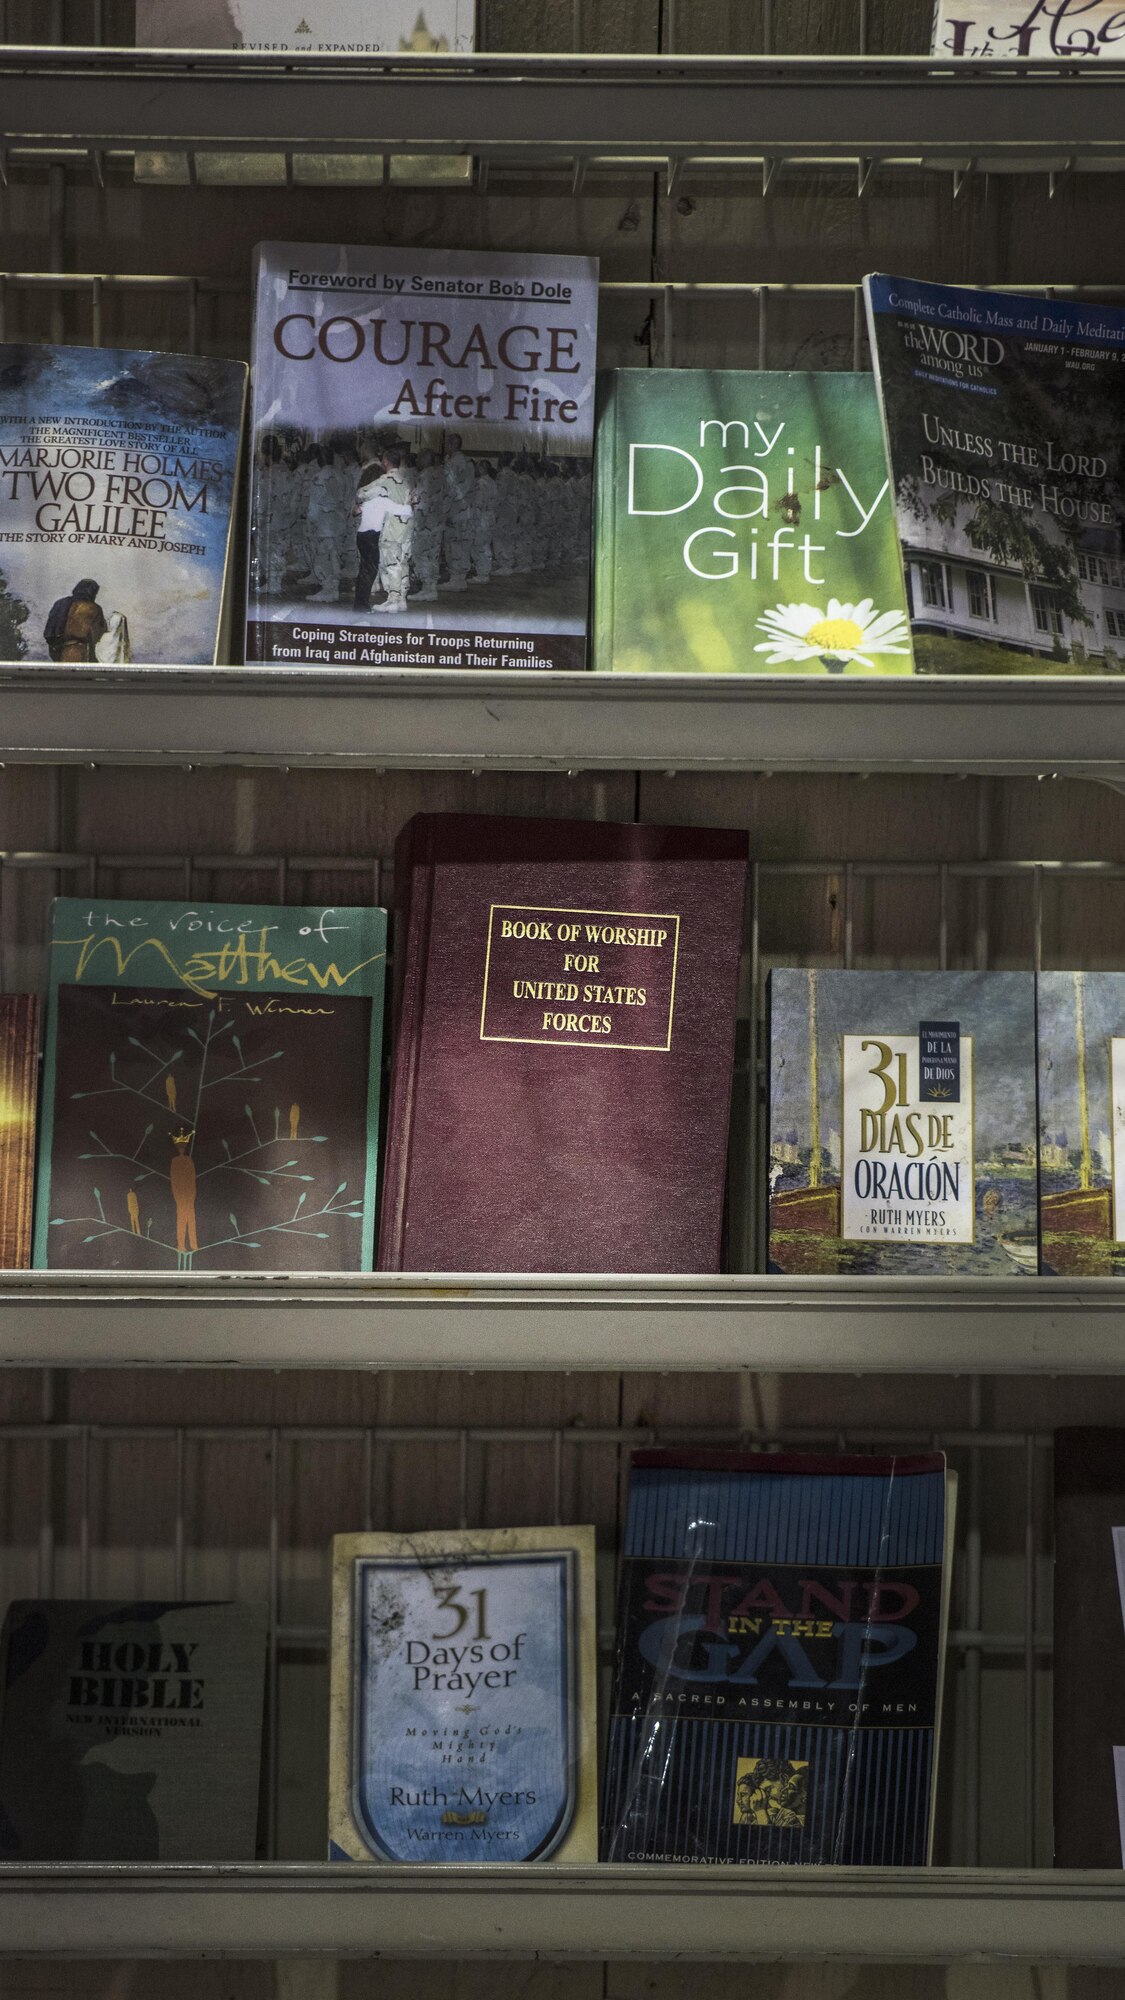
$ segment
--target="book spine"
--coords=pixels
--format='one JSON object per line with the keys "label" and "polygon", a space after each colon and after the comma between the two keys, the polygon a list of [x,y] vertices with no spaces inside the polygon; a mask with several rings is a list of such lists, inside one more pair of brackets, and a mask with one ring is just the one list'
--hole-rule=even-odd
{"label": "book spine", "polygon": [[395,936],[396,955],[405,950],[391,1089],[378,1260],[379,1270],[404,1269],[406,1211],[423,1023],[426,963],[429,947],[434,872],[431,830],[424,824],[408,832],[396,857],[396,911],[406,907],[406,936]]}
{"label": "book spine", "polygon": [[591,625],[593,654],[591,665],[595,671],[612,672],[614,661],[614,622],[616,563],[616,506],[615,473],[618,458],[617,435],[620,400],[617,393],[617,374],[615,370],[606,380],[596,426],[594,464],[594,520],[592,562],[593,611]]}
{"label": "book spine", "polygon": [[892,514],[895,524],[895,535],[903,600],[907,607],[907,624],[910,635],[911,671],[917,674],[919,670],[913,647],[913,614],[899,525],[896,470],[886,408],[880,359],[878,320],[871,289],[871,277],[867,275],[862,282],[869,343],[887,466]]}

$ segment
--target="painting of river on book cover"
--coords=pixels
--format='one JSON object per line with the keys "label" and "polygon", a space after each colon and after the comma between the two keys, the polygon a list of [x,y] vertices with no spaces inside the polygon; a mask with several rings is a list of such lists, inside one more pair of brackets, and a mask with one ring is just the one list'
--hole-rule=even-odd
{"label": "painting of river on book cover", "polygon": [[1041,973],[1037,985],[1039,1088],[1041,1267],[1046,1275],[1107,1276],[1125,1272],[1125,973],[1058,972]]}
{"label": "painting of river on book cover", "polygon": [[769,1269],[776,1272],[1001,1275],[1032,1274],[1038,1269],[1038,1250],[1034,977],[1029,973],[923,973],[786,970],[773,971],[770,983]]}

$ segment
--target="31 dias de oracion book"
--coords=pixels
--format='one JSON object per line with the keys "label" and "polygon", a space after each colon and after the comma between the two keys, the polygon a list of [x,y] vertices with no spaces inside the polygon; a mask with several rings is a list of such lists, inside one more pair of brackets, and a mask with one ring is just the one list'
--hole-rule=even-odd
{"label": "31 dias de oracion book", "polygon": [[339,1536],[333,1542],[329,1859],[412,1863],[544,1862],[586,1864],[597,1860],[595,1535],[589,1526]]}
{"label": "31 dias de oracion book", "polygon": [[382,909],[112,902],[63,899],[53,904],[34,1257],[35,1268],[127,1268],[141,1270],[365,1270],[372,1262],[386,918]]}
{"label": "31 dias de oracion book", "polygon": [[0,1642],[0,1859],[6,1861],[253,1861],[256,1849],[267,1629],[266,1606],[208,1602],[85,1600],[20,1601],[9,1606]]}
{"label": "31 dias de oracion book", "polygon": [[1009,675],[1119,672],[1125,664],[1125,572],[1121,539],[1125,515],[1125,399],[1121,394],[1125,317],[1121,309],[873,276],[865,280],[871,347],[881,398],[919,673]]}
{"label": "31 dias de oracion book", "polygon": [[406,825],[395,852],[398,1011],[378,1261],[383,1269],[469,1271],[716,1271],[719,1261],[748,836],[725,830],[460,815],[420,815]]}
{"label": "31 dias de oracion book", "polygon": [[1111,1276],[1125,1270],[1125,973],[1052,971],[1039,974],[1036,981],[1038,1057],[1041,1268],[1048,1276]]}
{"label": "31 dias de oracion book", "polygon": [[246,364],[210,357],[136,351],[0,344],[0,661],[63,666],[208,665],[229,659],[229,558],[247,379]]}
{"label": "31 dias de oracion book", "polygon": [[912,671],[909,628],[876,391],[869,374],[630,369],[613,371],[603,380],[596,453],[595,666],[601,670],[680,673],[901,674]]}
{"label": "31 dias de oracion book", "polygon": [[597,298],[597,261],[540,255],[270,243],[258,250],[247,660],[305,665],[535,670],[582,667],[585,660]]}
{"label": "31 dias de oracion book", "polygon": [[917,1866],[930,1860],[956,1490],[942,1455],[863,1457],[646,1450],[633,1454],[618,1613],[617,1644],[604,1788],[602,1859],[614,1861]]}
{"label": "31 dias de oracion book", "polygon": [[798,1273],[833,1271],[1012,1275],[1036,1273],[1038,1258],[1034,975],[1027,973],[896,973],[782,969],[770,974],[769,1261],[771,1270]]}
{"label": "31 dias de oracion book", "polygon": [[38,1092],[40,1003],[36,997],[24,995],[0,996],[0,1268],[17,1269],[29,1266],[31,1254],[36,1110]]}

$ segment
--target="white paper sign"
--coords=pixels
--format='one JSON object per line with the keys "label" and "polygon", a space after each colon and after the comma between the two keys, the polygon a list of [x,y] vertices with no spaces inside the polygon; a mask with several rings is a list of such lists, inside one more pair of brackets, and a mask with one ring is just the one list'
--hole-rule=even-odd
{"label": "white paper sign", "polygon": [[955,1101],[921,1100],[919,1078],[919,1035],[873,1033],[842,1037],[842,1239],[848,1242],[971,1243],[974,1239],[974,1174],[972,1038],[960,1036],[959,1079]]}

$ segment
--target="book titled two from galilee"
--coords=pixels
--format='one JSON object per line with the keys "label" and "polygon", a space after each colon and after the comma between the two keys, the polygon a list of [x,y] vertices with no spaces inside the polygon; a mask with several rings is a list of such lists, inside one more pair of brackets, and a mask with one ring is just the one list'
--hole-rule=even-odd
{"label": "book titled two from galilee", "polygon": [[273,243],[259,248],[255,344],[251,543],[246,646],[247,662],[480,669],[582,667],[585,659],[597,299],[597,261],[570,257]]}
{"label": "book titled two from galilee", "polygon": [[588,1863],[597,1859],[595,1537],[590,1526],[341,1536],[333,1544],[329,1859],[427,1863],[538,1862]]}
{"label": "book titled two from galilee", "polygon": [[374,1233],[379,1077],[386,921],[382,910],[344,907],[268,907],[62,900],[53,906],[34,1251],[36,1268],[126,1268],[144,1271],[364,1270],[371,1267]]}
{"label": "book titled two from galilee", "polygon": [[942,1456],[868,1457],[697,1453],[651,1449],[633,1455],[619,1601],[616,1660],[605,1773],[602,1854],[607,1861],[917,1865],[930,1860],[952,1544],[954,1484]]}
{"label": "book titled two from galilee", "polygon": [[1125,405],[1120,380],[1125,359],[1125,311],[1103,306],[929,284],[876,275],[865,280],[872,351],[880,391],[910,603],[915,661],[919,673],[1008,675],[1119,672],[1125,664]]}
{"label": "book titled two from galilee", "polygon": [[247,378],[246,364],[217,358],[124,350],[6,344],[0,355],[0,661],[70,666],[210,665],[229,656],[228,585],[233,516]]}
{"label": "book titled two from galilee", "polygon": [[396,1030],[379,1258],[383,1270],[709,1272],[719,1267],[747,845],[745,833],[702,829],[423,814],[407,824],[396,851]]}

